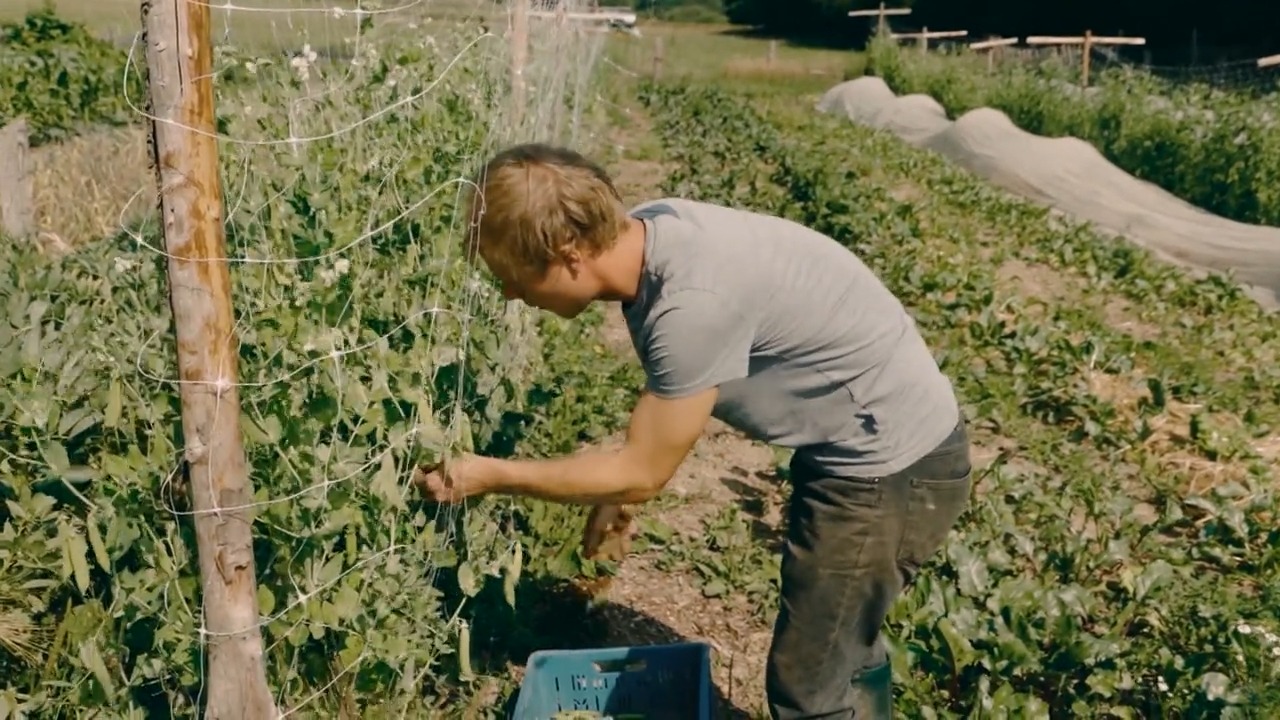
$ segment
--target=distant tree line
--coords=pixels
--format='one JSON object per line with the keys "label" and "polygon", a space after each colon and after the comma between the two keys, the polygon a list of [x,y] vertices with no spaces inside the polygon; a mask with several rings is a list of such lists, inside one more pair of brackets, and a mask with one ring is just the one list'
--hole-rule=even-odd
{"label": "distant tree line", "polygon": [[[969,30],[971,37],[1047,34],[1077,35],[1088,29],[1097,34],[1141,35],[1147,39],[1152,62],[1169,64],[1208,63],[1280,53],[1280,0],[1222,0],[1218,2],[1193,4],[1188,0],[1048,0],[1038,3],[1021,0],[887,0],[889,7],[913,7],[911,16],[890,19],[895,27]],[[730,22],[755,26],[788,37],[844,47],[861,47],[875,26],[874,19],[848,18],[848,10],[876,8],[880,0],[722,0],[724,12]],[[676,5],[691,4],[695,0],[648,0],[652,4]],[[713,6],[718,0],[699,0],[699,4]]]}

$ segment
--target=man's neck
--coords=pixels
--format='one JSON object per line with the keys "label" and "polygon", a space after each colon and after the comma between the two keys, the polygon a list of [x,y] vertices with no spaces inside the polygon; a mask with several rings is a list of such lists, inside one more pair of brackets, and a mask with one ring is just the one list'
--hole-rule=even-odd
{"label": "man's neck", "polygon": [[608,301],[617,301],[625,303],[634,300],[637,295],[644,266],[645,246],[645,227],[643,221],[631,217],[626,228],[613,246],[597,258],[597,266],[602,282],[602,290],[598,299]]}

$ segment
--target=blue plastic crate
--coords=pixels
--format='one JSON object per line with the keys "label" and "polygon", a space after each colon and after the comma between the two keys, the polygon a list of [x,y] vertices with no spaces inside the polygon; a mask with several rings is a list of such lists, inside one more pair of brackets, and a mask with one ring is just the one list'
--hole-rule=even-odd
{"label": "blue plastic crate", "polygon": [[512,720],[548,720],[560,711],[583,710],[596,711],[605,716],[632,714],[642,715],[645,720],[712,720],[713,702],[709,644],[696,643],[622,647],[598,649],[537,651],[529,656]]}

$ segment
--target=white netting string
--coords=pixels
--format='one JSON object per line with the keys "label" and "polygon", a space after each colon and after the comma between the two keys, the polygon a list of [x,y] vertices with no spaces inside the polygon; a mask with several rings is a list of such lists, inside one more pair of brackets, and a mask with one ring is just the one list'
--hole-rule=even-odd
{"label": "white netting string", "polygon": [[[514,551],[494,517],[467,518],[466,507],[423,513],[407,483],[412,467],[484,433],[469,420],[486,401],[489,417],[520,400],[539,344],[532,312],[504,301],[482,273],[461,258],[460,194],[485,157],[503,145],[530,138],[579,145],[605,35],[560,18],[530,18],[525,107],[516,115],[509,101],[510,25],[506,7],[479,0],[458,4],[422,0],[383,8],[372,2],[332,7],[209,3],[216,19],[214,77],[227,239],[240,358],[238,375],[204,383],[222,413],[233,389],[239,398],[254,499],[212,511],[253,510],[261,618],[271,680],[284,715],[334,701],[340,687],[380,682],[401,692],[407,709],[436,657],[453,651],[456,611],[445,612],[435,582],[438,567],[455,565],[460,544],[479,572]],[[193,585],[196,547],[188,528],[198,512],[185,503],[184,457],[203,452],[220,463],[216,448],[169,447],[168,475],[161,482],[162,511],[179,522],[161,531],[172,558],[160,595],[170,648],[182,649],[184,632],[200,665],[176,673],[175,682],[201,688],[209,631]],[[158,317],[134,352],[137,402],[174,402],[182,381],[168,323]],[[161,271],[170,256],[154,220],[125,230]],[[130,48],[131,72],[142,73],[143,37]],[[116,275],[146,272],[131,261],[115,264]],[[145,97],[128,97],[136,112],[147,116]],[[332,663],[316,667],[317,649],[331,653]],[[135,202],[155,204],[143,191]],[[465,524],[466,542],[454,535]]]}

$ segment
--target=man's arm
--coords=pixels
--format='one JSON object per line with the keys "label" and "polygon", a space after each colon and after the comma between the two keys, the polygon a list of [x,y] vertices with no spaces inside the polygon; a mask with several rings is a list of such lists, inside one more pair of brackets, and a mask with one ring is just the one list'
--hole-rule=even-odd
{"label": "man's arm", "polygon": [[627,504],[644,502],[656,496],[670,479],[702,433],[711,415],[718,393],[715,387],[683,397],[662,398],[647,392],[643,393],[632,413],[624,445],[618,450],[591,450],[562,458],[546,460],[486,460],[482,482],[484,492],[519,495],[557,502],[585,504]]}

